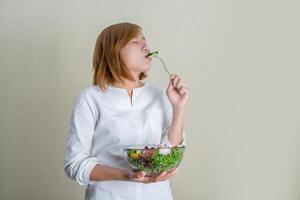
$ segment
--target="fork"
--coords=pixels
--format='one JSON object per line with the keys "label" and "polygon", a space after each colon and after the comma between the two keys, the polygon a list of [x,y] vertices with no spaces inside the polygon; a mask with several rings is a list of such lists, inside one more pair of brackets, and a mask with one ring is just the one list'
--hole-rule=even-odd
{"label": "fork", "polygon": [[157,56],[158,52],[159,51],[152,51],[154,52],[149,52],[146,57],[152,56],[158,59],[158,61],[159,59],[161,63],[162,63],[165,70],[168,75],[171,76],[171,75],[168,70],[166,66],[164,61],[159,57]]}

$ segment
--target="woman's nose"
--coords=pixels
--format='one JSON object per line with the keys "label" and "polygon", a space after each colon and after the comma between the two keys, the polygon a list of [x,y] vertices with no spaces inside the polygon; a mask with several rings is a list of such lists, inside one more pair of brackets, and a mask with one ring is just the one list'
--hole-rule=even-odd
{"label": "woman's nose", "polygon": [[144,47],[144,51],[149,52],[150,52],[150,47],[146,44]]}

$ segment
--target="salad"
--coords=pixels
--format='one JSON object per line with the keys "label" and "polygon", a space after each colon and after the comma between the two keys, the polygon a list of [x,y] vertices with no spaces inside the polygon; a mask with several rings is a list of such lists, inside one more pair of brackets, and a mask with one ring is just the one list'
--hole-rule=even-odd
{"label": "salad", "polygon": [[168,171],[178,166],[182,159],[184,154],[185,146],[178,145],[171,147],[163,146],[159,145],[155,146],[153,145],[151,146],[138,147],[136,146],[126,147],[124,150],[125,156],[127,160],[132,167],[134,171],[144,171],[148,175],[157,175],[164,171]]}

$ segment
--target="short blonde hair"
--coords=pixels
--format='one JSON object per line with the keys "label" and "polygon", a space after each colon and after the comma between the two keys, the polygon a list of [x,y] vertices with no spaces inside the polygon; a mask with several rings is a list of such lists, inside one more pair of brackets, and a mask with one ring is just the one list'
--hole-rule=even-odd
{"label": "short blonde hair", "polygon": [[[98,85],[104,91],[106,91],[107,87],[113,84],[117,81],[119,82],[123,82],[122,78],[134,81],[134,78],[123,61],[120,56],[120,52],[123,47],[132,39],[140,34],[142,30],[140,26],[130,23],[126,22],[124,23],[118,23],[110,26],[104,29],[99,35],[96,42],[94,50],[93,59],[93,85]],[[139,76],[139,80],[143,79],[148,76],[146,73],[141,73]]]}

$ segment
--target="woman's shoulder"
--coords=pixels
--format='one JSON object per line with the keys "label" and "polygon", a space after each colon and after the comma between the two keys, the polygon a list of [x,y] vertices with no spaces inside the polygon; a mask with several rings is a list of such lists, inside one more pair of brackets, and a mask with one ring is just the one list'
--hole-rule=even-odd
{"label": "woman's shoulder", "polygon": [[89,95],[93,95],[98,94],[103,92],[98,85],[92,85],[87,87],[83,89],[82,88],[82,92],[83,92]]}
{"label": "woman's shoulder", "polygon": [[99,98],[99,94],[101,96],[102,91],[100,89],[97,85],[91,85],[93,86],[89,86],[81,89],[77,94],[77,99],[80,100],[84,100],[88,102],[94,102],[95,97],[96,98]]}

